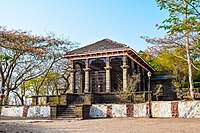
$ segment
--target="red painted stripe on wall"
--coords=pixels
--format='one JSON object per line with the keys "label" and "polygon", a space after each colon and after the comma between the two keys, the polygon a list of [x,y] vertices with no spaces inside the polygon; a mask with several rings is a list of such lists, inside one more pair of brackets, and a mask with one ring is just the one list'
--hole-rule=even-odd
{"label": "red painted stripe on wall", "polygon": [[[149,104],[149,103],[146,103],[146,117],[148,117]],[[152,115],[152,103],[150,103],[150,114]]]}
{"label": "red painted stripe on wall", "polygon": [[27,117],[27,113],[28,113],[29,106],[24,106],[23,111],[22,117],[23,115],[23,117]]}
{"label": "red painted stripe on wall", "polygon": [[178,102],[171,102],[171,107],[172,117],[177,118],[179,117],[178,104]]}
{"label": "red painted stripe on wall", "polygon": [[108,105],[107,108],[107,118],[112,118],[113,117],[112,112],[112,105]]}
{"label": "red painted stripe on wall", "polygon": [[133,111],[134,113],[134,105],[132,104],[126,104],[127,113],[127,117],[133,117],[134,116]]}
{"label": "red painted stripe on wall", "polygon": [[1,117],[2,107],[2,106],[0,106],[0,115]]}

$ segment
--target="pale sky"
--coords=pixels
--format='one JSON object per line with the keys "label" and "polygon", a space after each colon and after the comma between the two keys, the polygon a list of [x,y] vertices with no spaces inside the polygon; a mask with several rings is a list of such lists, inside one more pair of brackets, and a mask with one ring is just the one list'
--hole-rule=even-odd
{"label": "pale sky", "polygon": [[156,4],[155,0],[0,0],[0,26],[5,26],[9,29],[21,29],[27,31],[32,31],[33,34],[39,34],[46,35],[46,33],[52,32],[58,35],[62,35],[67,38],[71,41],[79,42],[81,47],[95,42],[105,38],[108,38],[121,43],[128,45],[137,51],[141,50],[145,50],[147,46],[146,42],[139,37],[142,36],[149,36],[153,37],[158,36],[164,36],[165,31],[156,29],[155,24],[160,24],[167,17],[167,13],[163,11],[160,11]]}

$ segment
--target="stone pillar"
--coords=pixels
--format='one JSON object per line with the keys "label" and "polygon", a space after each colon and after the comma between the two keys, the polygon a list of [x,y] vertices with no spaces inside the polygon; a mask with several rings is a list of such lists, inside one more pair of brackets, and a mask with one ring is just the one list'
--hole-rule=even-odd
{"label": "stone pillar", "polygon": [[132,73],[130,74],[136,74],[135,65],[135,63],[132,59],[131,61],[131,65]]}
{"label": "stone pillar", "polygon": [[145,71],[143,67],[142,70],[142,84],[143,88],[142,86],[144,92],[146,89],[145,76]]}
{"label": "stone pillar", "polygon": [[[137,64],[137,74],[140,74],[140,78],[142,76],[140,72],[140,66],[141,65]],[[140,83],[138,85],[138,90],[141,91],[141,80]]]}
{"label": "stone pillar", "polygon": [[68,70],[70,73],[70,84],[69,88],[70,88],[68,92],[70,93],[74,93],[74,71],[75,73],[74,66],[74,62],[72,61],[70,61],[70,66]]}
{"label": "stone pillar", "polygon": [[123,65],[121,66],[123,70],[123,91],[126,91],[128,84],[127,86],[128,82],[127,84],[128,80],[128,70],[129,66],[127,64],[127,56],[123,56]]}
{"label": "stone pillar", "polygon": [[105,66],[106,74],[106,92],[111,92],[111,82],[110,73],[110,69],[113,67],[110,67],[110,58],[108,57],[106,57],[106,68]]}
{"label": "stone pillar", "polygon": [[85,66],[85,70],[84,68],[85,74],[85,88],[84,92],[89,92],[90,88],[89,90],[89,70],[90,72],[89,63],[89,59],[86,59]]}

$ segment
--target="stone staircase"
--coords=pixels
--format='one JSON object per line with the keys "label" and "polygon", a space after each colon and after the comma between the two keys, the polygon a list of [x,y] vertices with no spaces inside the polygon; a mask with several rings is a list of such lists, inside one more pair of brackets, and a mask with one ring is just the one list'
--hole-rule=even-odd
{"label": "stone staircase", "polygon": [[76,118],[75,111],[75,105],[73,105],[63,106],[65,105],[61,106],[61,105],[57,107],[57,118]]}

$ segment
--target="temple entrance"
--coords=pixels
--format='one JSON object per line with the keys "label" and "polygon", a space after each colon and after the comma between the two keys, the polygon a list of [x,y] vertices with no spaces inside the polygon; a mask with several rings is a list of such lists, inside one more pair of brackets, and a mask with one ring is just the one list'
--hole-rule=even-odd
{"label": "temple entrance", "polygon": [[106,63],[105,58],[99,58],[95,59],[90,59],[89,62],[90,62],[89,65],[91,70],[90,71],[90,91],[93,92],[106,92],[106,73],[105,69]]}
{"label": "temple entrance", "polygon": [[118,56],[120,57],[113,57],[109,60],[111,60],[110,65],[112,67],[111,72],[111,91],[113,92],[117,92],[121,90],[122,90],[123,86],[123,71],[121,67],[122,65],[122,57]]}
{"label": "temple entrance", "polygon": [[93,93],[94,92],[105,92],[106,90],[106,84],[105,86],[106,80],[105,76],[106,74],[104,70],[101,71],[92,71],[90,75],[90,87]]}

